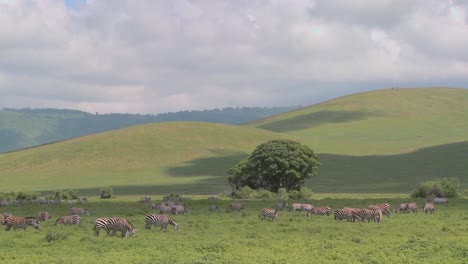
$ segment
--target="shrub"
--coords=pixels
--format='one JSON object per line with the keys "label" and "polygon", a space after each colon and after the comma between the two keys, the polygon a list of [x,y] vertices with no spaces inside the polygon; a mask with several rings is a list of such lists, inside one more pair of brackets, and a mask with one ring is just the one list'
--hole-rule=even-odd
{"label": "shrub", "polygon": [[100,190],[100,198],[103,199],[109,199],[113,197],[113,189],[110,187],[105,187],[101,189]]}
{"label": "shrub", "polygon": [[459,196],[458,191],[459,182],[457,178],[441,178],[443,179],[438,179],[434,181],[428,181],[423,183],[419,185],[416,189],[411,195],[411,197],[416,198],[425,198],[438,197],[451,198],[455,198]]}
{"label": "shrub", "polygon": [[32,192],[18,192],[16,198],[16,200],[33,200],[38,198],[38,195],[36,193]]}
{"label": "shrub", "polygon": [[46,236],[45,239],[45,240],[49,242],[49,243],[54,241],[63,240],[67,238],[68,236],[68,234],[64,233],[54,233],[49,231]]}

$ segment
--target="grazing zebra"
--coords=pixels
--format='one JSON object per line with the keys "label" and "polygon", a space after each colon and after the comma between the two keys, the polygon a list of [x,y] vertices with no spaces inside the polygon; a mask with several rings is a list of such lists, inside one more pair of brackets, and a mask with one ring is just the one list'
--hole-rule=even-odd
{"label": "grazing zebra", "polygon": [[417,213],[418,209],[418,207],[416,203],[412,202],[413,203],[408,203],[407,206],[407,210],[414,212],[412,213]]}
{"label": "grazing zebra", "polygon": [[44,212],[40,212],[36,215],[36,219],[39,221],[46,221],[50,219],[50,215],[49,212],[45,211]]}
{"label": "grazing zebra", "polygon": [[98,236],[100,232],[100,229],[105,229],[108,235],[111,230],[112,232],[111,236],[115,235],[117,231],[121,231],[122,237],[123,238],[127,236],[128,235],[133,236],[136,232],[136,230],[132,224],[127,220],[123,218],[116,217],[113,217],[109,218],[99,218],[95,220],[94,233],[95,236]]}
{"label": "grazing zebra", "polygon": [[442,198],[437,197],[433,198],[430,202],[433,202],[435,204],[446,204],[448,203],[448,199],[446,198]]}
{"label": "grazing zebra", "polygon": [[315,207],[313,205],[309,204],[301,204],[301,211],[306,211],[311,210]]}
{"label": "grazing zebra", "polygon": [[77,200],[78,203],[81,204],[89,202],[88,201],[86,197],[79,197]]}
{"label": "grazing zebra", "polygon": [[367,209],[376,210],[380,210],[388,217],[390,217],[390,205],[388,203],[385,203],[381,204],[369,205]]}
{"label": "grazing zebra", "polygon": [[280,210],[280,211],[284,210],[289,207],[288,202],[284,201],[281,203],[276,203],[274,206],[276,210]]}
{"label": "grazing zebra", "polygon": [[331,208],[329,207],[321,207],[315,208],[315,207],[311,209],[313,210],[307,210],[307,217],[311,217],[312,214],[319,215],[325,215],[325,213],[328,217],[331,213]]}
{"label": "grazing zebra", "polygon": [[171,213],[174,214],[185,214],[185,213],[189,214],[190,212],[190,211],[186,206],[178,205],[173,205],[171,208]]}
{"label": "grazing zebra", "polygon": [[219,209],[218,205],[210,205],[208,209],[209,212],[218,212],[219,210]]}
{"label": "grazing zebra", "polygon": [[423,212],[427,214],[428,211],[431,211],[429,212],[434,213],[435,209],[435,204],[432,202],[426,202],[423,208]]}
{"label": "grazing zebra", "polygon": [[302,204],[294,203],[289,207],[289,211],[295,212],[297,210],[302,210]]}
{"label": "grazing zebra", "polygon": [[11,215],[5,219],[5,226],[6,226],[5,230],[8,231],[13,227],[13,229],[22,228],[26,231],[27,226],[30,225],[34,227],[36,229],[40,229],[39,222],[34,218],[36,217],[19,217]]}
{"label": "grazing zebra", "polygon": [[159,226],[161,226],[161,230],[163,229],[167,229],[167,224],[173,225],[175,230],[178,231],[180,230],[179,225],[174,219],[166,215],[147,214],[145,218],[146,225],[146,229],[150,229],[152,225]]}
{"label": "grazing zebra", "polygon": [[400,204],[395,208],[395,212],[396,214],[400,212],[408,212],[408,203],[402,203]]}
{"label": "grazing zebra", "polygon": [[244,211],[244,206],[240,203],[232,203],[227,207],[226,212],[240,211]]}
{"label": "grazing zebra", "polygon": [[87,216],[90,216],[90,212],[86,209],[78,207],[71,207],[69,211],[69,215],[83,215],[83,214]]}
{"label": "grazing zebra", "polygon": [[172,213],[172,206],[161,205],[160,207],[159,205],[159,210],[160,214],[167,213]]}
{"label": "grazing zebra", "polygon": [[66,225],[71,224],[80,224],[81,220],[79,215],[66,215],[68,216],[63,216],[58,219],[55,221],[55,225],[57,226],[62,223]]}
{"label": "grazing zebra", "polygon": [[342,221],[340,220],[346,219],[348,222],[353,221],[354,221],[353,214],[354,209],[348,208],[342,208],[344,209],[339,209],[335,210],[334,215],[334,219]]}
{"label": "grazing zebra", "polygon": [[360,209],[362,210],[354,210],[352,211],[353,219],[357,219],[362,222],[365,220],[368,220],[368,224],[372,219],[375,222],[379,223],[381,221],[382,215],[382,211],[378,210],[364,209]]}
{"label": "grazing zebra", "polygon": [[259,217],[260,218],[263,220],[267,218],[271,218],[272,222],[273,221],[277,218],[278,214],[278,210],[274,209],[264,208],[260,210]]}

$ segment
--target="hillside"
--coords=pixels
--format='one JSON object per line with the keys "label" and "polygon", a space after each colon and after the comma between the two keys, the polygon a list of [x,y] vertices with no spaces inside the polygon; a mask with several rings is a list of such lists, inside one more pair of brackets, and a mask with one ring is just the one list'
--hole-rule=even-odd
{"label": "hillside", "polygon": [[466,162],[468,144],[468,90],[449,88],[426,88],[422,89],[389,89],[351,95],[240,126],[191,122],[175,122],[141,125],[83,137],[15,152],[0,155],[0,168],[3,183],[0,187],[0,192],[26,190],[80,189],[81,193],[95,195],[102,186],[113,186],[116,194],[166,194],[172,192],[184,194],[216,194],[226,190],[226,170],[250,154],[258,144],[277,138],[289,138],[310,145],[318,155],[322,165],[319,169],[319,176],[308,181],[307,185],[316,193],[410,193],[421,182],[442,177],[459,177],[461,190],[468,189],[468,166]]}
{"label": "hillside", "polygon": [[6,109],[0,110],[0,153],[48,143],[107,131],[142,124],[172,121],[190,121],[211,122],[229,124],[238,124],[254,120],[260,118],[286,112],[299,107],[291,106],[289,107],[254,107],[228,108],[194,111],[183,111],[151,115],[129,114],[92,114],[76,110],[58,109]]}
{"label": "hillside", "polygon": [[468,141],[468,90],[452,88],[413,88],[411,89],[386,89],[350,95],[282,114],[248,123],[247,126],[260,128],[293,136],[299,138],[320,153],[325,153],[341,155],[378,155],[401,154],[432,146],[464,141]]}
{"label": "hillside", "polygon": [[15,152],[0,155],[0,169],[2,173],[2,182],[7,184],[0,184],[0,192],[17,191],[37,191],[61,189],[92,189],[96,195],[96,188],[107,186],[117,186],[120,193],[190,192],[195,193],[218,193],[226,187],[226,170],[246,156],[259,144],[268,140],[286,137],[279,134],[248,127],[208,123],[186,122],[165,122],[163,123],[141,125],[78,138]]}

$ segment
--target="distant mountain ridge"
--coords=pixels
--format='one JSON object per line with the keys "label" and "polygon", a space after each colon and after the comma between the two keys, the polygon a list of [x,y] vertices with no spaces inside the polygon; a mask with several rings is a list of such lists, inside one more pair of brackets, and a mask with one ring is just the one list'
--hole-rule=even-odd
{"label": "distant mountain ridge", "polygon": [[11,151],[34,146],[111,130],[142,124],[172,121],[196,121],[229,124],[239,124],[274,115],[286,112],[299,108],[301,106],[288,106],[284,107],[254,107],[228,108],[193,111],[184,111],[164,113],[154,115],[128,114],[120,114],[116,113],[106,114],[93,114],[77,110],[45,108],[43,109],[33,109],[29,108],[19,109],[11,109],[7,108],[0,111],[0,153]]}

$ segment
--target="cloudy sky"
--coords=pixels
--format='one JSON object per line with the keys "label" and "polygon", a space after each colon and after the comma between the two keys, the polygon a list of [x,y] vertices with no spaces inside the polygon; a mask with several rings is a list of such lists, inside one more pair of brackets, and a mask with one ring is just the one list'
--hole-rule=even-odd
{"label": "cloudy sky", "polygon": [[103,113],[159,113],[183,110],[194,110],[242,106],[272,106],[309,105],[328,99],[357,92],[393,87],[443,86],[468,87],[468,1],[422,0],[261,0],[160,0],[0,0],[0,108],[64,108]]}

